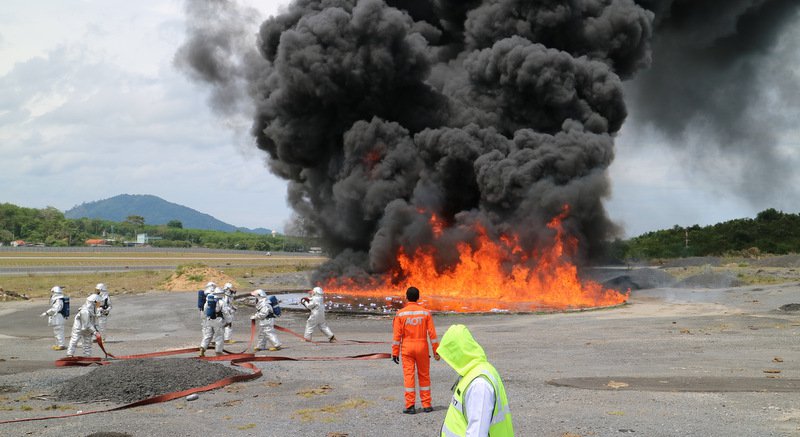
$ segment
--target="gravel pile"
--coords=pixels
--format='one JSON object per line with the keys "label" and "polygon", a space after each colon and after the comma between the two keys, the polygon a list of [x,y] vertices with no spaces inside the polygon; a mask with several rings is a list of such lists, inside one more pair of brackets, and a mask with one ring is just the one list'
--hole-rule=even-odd
{"label": "gravel pile", "polygon": [[207,385],[222,379],[241,374],[241,372],[222,364],[195,359],[177,358],[167,358],[165,359],[137,359],[118,361],[108,365],[98,367],[86,374],[66,381],[56,390],[55,395],[60,401],[81,401],[86,402],[104,400],[116,403],[125,404],[163,394]]}

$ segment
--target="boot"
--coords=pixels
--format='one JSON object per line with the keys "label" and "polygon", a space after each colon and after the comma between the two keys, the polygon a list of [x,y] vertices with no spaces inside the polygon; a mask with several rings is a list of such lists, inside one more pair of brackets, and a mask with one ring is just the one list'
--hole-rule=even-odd
{"label": "boot", "polygon": [[270,346],[269,351],[277,351],[282,349],[282,347],[280,346],[274,346],[276,347],[271,347]]}
{"label": "boot", "polygon": [[200,347],[199,356],[200,357],[205,357],[205,353],[206,349],[202,347]]}
{"label": "boot", "polygon": [[330,343],[338,342],[337,341],[335,337],[335,336],[336,335],[332,336],[331,337],[329,340]]}
{"label": "boot", "polygon": [[67,349],[63,346],[55,345],[50,347],[52,348],[51,349],[55,351],[63,350]]}
{"label": "boot", "polygon": [[236,343],[236,341],[232,339],[228,339],[230,340],[225,340],[224,343],[227,344],[232,344]]}
{"label": "boot", "polygon": [[416,410],[414,405],[403,410],[403,413],[406,414],[416,414]]}

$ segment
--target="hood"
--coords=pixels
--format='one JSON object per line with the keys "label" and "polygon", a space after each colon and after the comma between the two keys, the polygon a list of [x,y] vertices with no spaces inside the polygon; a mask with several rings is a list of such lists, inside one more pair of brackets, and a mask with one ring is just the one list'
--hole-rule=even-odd
{"label": "hood", "polygon": [[463,376],[471,370],[476,365],[487,360],[485,353],[481,346],[475,341],[472,335],[465,325],[457,324],[449,327],[440,342],[437,352],[459,375]]}

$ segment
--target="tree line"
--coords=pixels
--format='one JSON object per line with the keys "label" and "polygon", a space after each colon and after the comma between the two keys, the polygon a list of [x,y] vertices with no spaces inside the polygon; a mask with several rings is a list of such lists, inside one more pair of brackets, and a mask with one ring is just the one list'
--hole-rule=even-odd
{"label": "tree line", "polygon": [[654,231],[626,240],[617,240],[612,243],[610,250],[612,257],[621,260],[629,259],[641,260],[657,258],[673,258],[699,256],[749,256],[762,253],[783,254],[800,252],[800,215],[787,213],[771,208],[758,213],[754,219],[748,218],[736,219],[702,227],[698,225],[687,227],[675,226],[671,229]]}
{"label": "tree line", "polygon": [[[23,240],[28,244],[40,243],[49,246],[83,246],[88,239],[107,239],[113,245],[123,245],[125,241],[135,241],[137,234],[144,233],[161,239],[147,243],[157,247],[197,247],[267,251],[308,251],[311,247],[320,245],[315,239],[280,235],[261,235],[252,233],[189,229],[184,229],[180,221],[173,220],[164,225],[147,225],[141,216],[130,216],[123,222],[84,218],[68,220],[58,209],[51,207],[42,209],[26,208],[3,202],[0,206],[0,242],[6,245],[15,240]],[[800,214],[785,213],[771,208],[761,212],[754,218],[735,219],[709,226],[674,227],[670,229],[654,231],[626,240],[619,239],[609,243],[607,254],[613,259],[620,260],[735,255],[759,253],[782,254],[800,252]]]}
{"label": "tree line", "polygon": [[180,220],[171,220],[165,225],[148,225],[142,216],[132,215],[122,222],[88,218],[72,219],[65,218],[62,212],[52,207],[41,209],[20,207],[9,203],[1,203],[0,208],[0,243],[7,245],[16,240],[23,240],[27,244],[40,244],[57,247],[70,246],[83,246],[88,239],[102,239],[111,245],[121,246],[128,242],[136,241],[137,234],[145,233],[150,237],[161,238],[147,242],[154,247],[196,247],[266,251],[281,251],[304,252],[317,245],[315,239],[282,235],[262,235],[253,233],[190,229],[184,229]]}

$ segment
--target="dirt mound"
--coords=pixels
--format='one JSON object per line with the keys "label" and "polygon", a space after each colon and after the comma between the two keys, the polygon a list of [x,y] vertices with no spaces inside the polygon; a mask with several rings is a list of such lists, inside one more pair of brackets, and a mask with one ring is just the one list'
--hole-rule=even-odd
{"label": "dirt mound", "polygon": [[101,366],[84,375],[65,381],[55,394],[59,400],[88,402],[102,400],[123,404],[140,400],[167,393],[186,390],[192,388],[204,386],[225,378],[241,374],[241,372],[222,364],[195,359],[177,358],[167,358],[165,359],[136,359],[113,362],[109,365]]}
{"label": "dirt mound", "polygon": [[162,289],[168,291],[192,291],[202,289],[209,282],[214,282],[220,286],[228,282],[232,283],[235,289],[239,289],[239,284],[231,277],[216,269],[200,265],[195,265],[191,266],[181,266],[161,285]]}
{"label": "dirt mound", "polygon": [[27,295],[14,292],[9,290],[5,290],[0,286],[0,301],[21,300],[29,300],[29,297]]}

